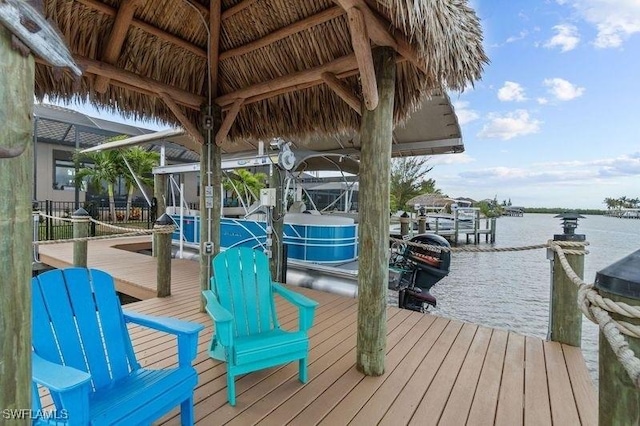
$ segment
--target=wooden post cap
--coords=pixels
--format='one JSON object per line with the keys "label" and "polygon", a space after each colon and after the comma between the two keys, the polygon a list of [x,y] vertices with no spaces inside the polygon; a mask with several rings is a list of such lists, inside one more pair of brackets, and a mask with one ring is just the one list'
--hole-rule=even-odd
{"label": "wooden post cap", "polygon": [[640,299],[640,249],[596,273],[595,288],[620,296],[633,299]]}

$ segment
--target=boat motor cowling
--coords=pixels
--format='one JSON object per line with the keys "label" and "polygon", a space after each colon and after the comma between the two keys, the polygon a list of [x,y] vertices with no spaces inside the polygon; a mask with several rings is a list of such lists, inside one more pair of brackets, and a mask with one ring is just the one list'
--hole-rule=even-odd
{"label": "boat motor cowling", "polygon": [[[408,244],[403,244],[401,248],[396,248],[391,257],[389,273],[389,288],[399,292],[399,307],[424,312],[427,305],[436,306],[436,299],[429,293],[429,289],[443,278],[448,275],[451,259],[451,255],[448,249],[450,245],[448,241],[440,236],[432,234],[419,234],[409,240]],[[410,244],[412,243],[428,246],[428,248]]]}
{"label": "boat motor cowling", "polygon": [[[408,244],[405,250],[404,255],[409,265],[413,264],[414,274],[413,281],[413,285],[422,289],[428,290],[439,281],[443,278],[448,275],[451,261],[451,252],[445,249],[451,248],[449,242],[444,238],[438,235],[432,234],[419,234],[410,239],[410,243],[414,243],[431,246],[430,248],[425,248]],[[446,250],[439,249],[440,246]]]}

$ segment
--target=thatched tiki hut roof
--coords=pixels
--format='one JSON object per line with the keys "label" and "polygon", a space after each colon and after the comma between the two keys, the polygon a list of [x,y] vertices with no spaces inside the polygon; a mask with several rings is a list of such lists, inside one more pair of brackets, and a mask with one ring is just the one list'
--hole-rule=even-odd
{"label": "thatched tiki hut roof", "polygon": [[[425,96],[448,89],[460,90],[480,77],[486,58],[481,45],[481,31],[477,17],[465,0],[221,0],[44,0],[45,15],[57,25],[84,74],[79,81],[48,66],[45,58],[38,59],[36,74],[36,96],[60,99],[79,97],[134,117],[151,119],[182,125],[200,141],[201,105],[207,104],[209,96],[223,109],[223,125],[217,139],[225,152],[247,150],[250,146],[240,140],[342,133],[359,129],[361,102],[369,108],[376,102],[372,77],[370,46],[392,46],[398,53],[394,118],[397,123],[406,119]],[[209,80],[216,85],[209,90]],[[198,151],[197,143],[190,147]]]}

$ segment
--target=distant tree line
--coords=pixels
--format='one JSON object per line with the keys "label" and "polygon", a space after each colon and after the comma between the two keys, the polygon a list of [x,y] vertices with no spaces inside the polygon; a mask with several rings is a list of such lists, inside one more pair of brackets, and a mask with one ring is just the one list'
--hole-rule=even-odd
{"label": "distant tree line", "polygon": [[552,208],[536,207],[525,207],[524,210],[525,213],[536,213],[559,214],[569,212],[576,213],[584,215],[602,215],[606,213],[606,211],[602,209],[579,209],[581,208],[572,209],[557,207]]}

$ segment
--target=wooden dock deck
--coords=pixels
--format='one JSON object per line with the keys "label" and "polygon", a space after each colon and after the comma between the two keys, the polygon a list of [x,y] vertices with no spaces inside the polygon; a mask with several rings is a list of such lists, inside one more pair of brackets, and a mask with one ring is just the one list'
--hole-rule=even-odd
{"label": "wooden dock deck", "polygon": [[[173,295],[164,299],[153,298],[127,305],[126,309],[200,322],[206,327],[200,336],[198,355],[194,364],[200,376],[195,396],[196,419],[199,425],[249,424],[280,425],[284,424],[369,425],[373,424],[458,425],[597,425],[597,397],[580,349],[509,332],[391,307],[387,310],[388,322],[386,372],[382,377],[366,377],[355,370],[357,300],[307,289],[295,289],[320,302],[314,325],[310,332],[309,382],[304,386],[297,381],[297,363],[245,375],[237,381],[237,407],[226,404],[226,380],[224,364],[207,357],[206,350],[212,331],[212,324],[208,316],[199,312],[198,262],[184,260],[172,260]],[[140,295],[150,295],[155,287],[155,258],[114,248],[115,244],[123,244],[123,240],[102,240],[89,242],[89,266],[106,270],[115,277],[120,292],[135,291]],[[136,351],[142,366],[164,367],[176,363],[176,349],[171,337],[134,326],[131,331]],[[71,263],[71,243],[41,247],[41,260],[57,268]],[[279,299],[278,310],[283,328],[296,328],[298,312]],[[179,424],[177,411],[162,419],[161,424]],[[128,238],[125,243],[140,244],[149,241],[149,237]]]}

